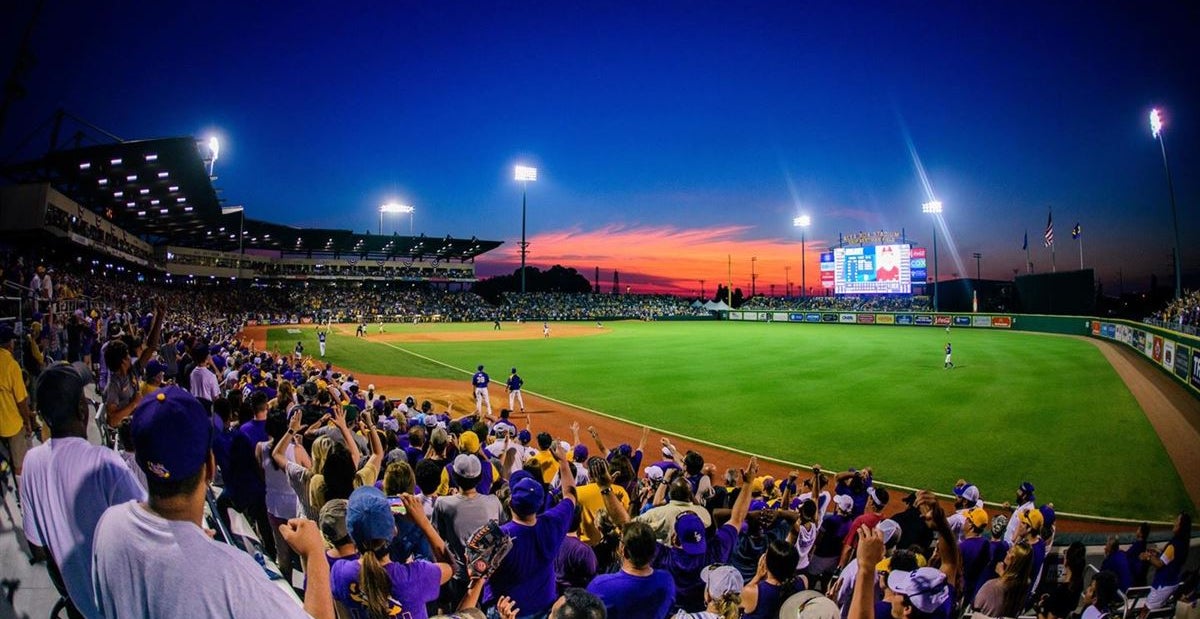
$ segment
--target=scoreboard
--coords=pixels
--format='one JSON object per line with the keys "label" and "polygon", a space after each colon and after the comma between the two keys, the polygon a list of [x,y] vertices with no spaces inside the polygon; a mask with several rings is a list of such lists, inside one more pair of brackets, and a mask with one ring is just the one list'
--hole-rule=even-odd
{"label": "scoreboard", "polygon": [[890,244],[855,247],[839,247],[830,252],[821,253],[820,266],[822,287],[834,289],[835,294],[911,294],[913,283],[923,284],[926,279],[925,248],[913,248],[906,244]]}

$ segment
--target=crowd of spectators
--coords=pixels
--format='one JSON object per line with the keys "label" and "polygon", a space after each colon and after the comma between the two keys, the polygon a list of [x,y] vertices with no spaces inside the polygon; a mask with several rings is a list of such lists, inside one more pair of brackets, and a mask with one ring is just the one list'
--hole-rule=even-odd
{"label": "crowd of spectators", "polygon": [[[613,445],[595,428],[534,423],[511,412],[463,414],[419,396],[383,392],[308,356],[270,351],[241,337],[237,323],[224,318],[229,301],[207,288],[176,290],[79,282],[111,309],[58,316],[50,306],[39,308],[22,330],[46,342],[29,389],[11,372],[17,333],[0,326],[0,441],[20,478],[23,529],[34,552],[45,558],[73,609],[85,617],[331,617],[656,618],[951,619],[968,607],[987,617],[1065,618],[1075,610],[1092,619],[1114,612],[1126,587],[1149,584],[1151,608],[1173,603],[1188,556],[1192,519],[1181,513],[1165,546],[1150,546],[1143,531],[1128,549],[1111,543],[1100,573],[1086,586],[1081,546],[1055,547],[1055,511],[1024,481],[1003,510],[985,508],[980,488],[962,479],[953,486],[953,508],[926,490],[893,497],[868,468],[829,472],[817,465],[776,478],[762,473],[753,457],[742,468],[718,469],[699,452],[679,449],[667,436]],[[260,542],[261,559],[209,535],[216,522],[244,521]],[[527,294],[514,300],[523,312],[559,310],[559,300]],[[669,311],[671,300],[636,297],[627,302],[646,311]],[[93,420],[84,387],[94,379],[103,402]],[[87,442],[87,428],[93,422],[103,426],[104,445]]]}
{"label": "crowd of spectators", "polygon": [[749,298],[740,309],[753,310],[801,311],[851,311],[874,312],[916,312],[931,311],[932,307],[929,297],[913,295],[844,295],[801,298],[791,297],[784,298],[760,296]]}
{"label": "crowd of spectators", "polygon": [[589,320],[627,318],[646,320],[655,320],[668,317],[691,316],[706,316],[709,312],[692,308],[688,300],[669,295],[624,295],[579,293],[506,293],[498,312],[502,320]]}
{"label": "crowd of spectators", "polygon": [[1150,315],[1147,320],[1165,327],[1181,331],[1195,335],[1200,324],[1200,291],[1186,291],[1179,299],[1173,299],[1161,310]]}

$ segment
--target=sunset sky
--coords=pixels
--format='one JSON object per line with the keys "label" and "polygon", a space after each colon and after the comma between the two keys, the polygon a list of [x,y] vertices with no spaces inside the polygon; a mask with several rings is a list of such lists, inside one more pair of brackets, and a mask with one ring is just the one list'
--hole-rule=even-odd
{"label": "sunset sky", "polygon": [[[1146,288],[1153,272],[1165,285],[1171,278],[1172,223],[1162,156],[1148,128],[1147,113],[1160,106],[1179,211],[1185,276],[1200,284],[1200,89],[1196,88],[1200,19],[1194,3],[999,2],[995,3],[611,2],[389,2],[341,4],[212,2],[50,4],[33,28],[35,62],[0,134],[0,156],[7,159],[24,137],[60,107],[126,139],[217,134],[223,142],[216,183],[231,204],[244,204],[249,217],[288,224],[376,231],[378,205],[391,199],[412,204],[416,232],[505,241],[477,264],[482,275],[510,272],[519,263],[521,185],[511,179],[516,162],[539,167],[539,180],[528,187],[530,264],[573,266],[590,278],[598,265],[607,291],[614,269],[633,290],[691,294],[727,279],[727,256],[732,256],[734,285],[748,290],[753,256],[760,292],[800,281],[800,235],[791,218],[809,214],[807,282],[816,287],[818,253],[844,233],[890,229],[928,247],[933,222],[920,209],[931,194],[945,203],[940,275],[975,275],[973,252],[981,252],[983,277],[1008,279],[1024,269],[1023,236],[1027,230],[1036,270],[1050,270],[1050,254],[1040,241],[1053,208],[1057,269],[1079,268],[1079,244],[1069,234],[1076,221],[1083,225],[1084,260],[1109,290]],[[30,9],[22,5],[0,20],[0,69],[9,72]],[[404,215],[386,222],[388,230],[408,231]]]}

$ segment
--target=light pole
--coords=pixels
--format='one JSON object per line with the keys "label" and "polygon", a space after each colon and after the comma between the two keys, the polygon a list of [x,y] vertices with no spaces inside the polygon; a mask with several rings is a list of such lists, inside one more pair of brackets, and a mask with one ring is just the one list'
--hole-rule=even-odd
{"label": "light pole", "polygon": [[406,213],[410,215],[410,236],[412,235],[413,229],[413,214],[415,210],[414,206],[394,203],[387,203],[379,207],[379,234],[382,235],[383,217],[385,213]]}
{"label": "light pole", "polygon": [[1158,109],[1152,109],[1149,115],[1152,135],[1159,140],[1168,185],[1174,232],[1174,256],[1175,278],[1175,299],[1180,299],[1182,295],[1181,278],[1181,266],[1180,255],[1181,249],[1175,199],[1172,179],[1169,168],[1162,132],[1163,125],[1161,115]]}
{"label": "light pole", "polygon": [[932,200],[924,203],[922,207],[923,213],[933,215],[933,229],[934,271],[933,300],[933,308],[935,312],[939,311],[938,298],[938,273],[937,226],[938,219],[943,210],[942,202],[936,200]]}
{"label": "light pole", "polygon": [[793,226],[801,228],[802,242],[801,262],[802,274],[802,283],[801,285],[802,299],[806,299],[807,295],[806,284],[806,264],[805,255],[806,229],[811,223],[811,217],[807,215],[801,215],[793,219]]}
{"label": "light pole", "polygon": [[752,257],[751,260],[752,265],[751,284],[751,298],[756,297],[755,291],[756,273],[755,266],[757,259],[756,257]]}
{"label": "light pole", "polygon": [[785,296],[791,298],[790,268],[790,265],[785,265]]}
{"label": "light pole", "polygon": [[972,257],[977,261],[977,275],[976,279],[981,281],[981,262],[982,254],[979,252],[973,252]]}
{"label": "light pole", "polygon": [[527,186],[528,182],[537,181],[537,168],[519,165],[516,165],[514,169],[514,179],[523,183],[523,188],[522,198],[521,241],[519,247],[521,258],[521,289],[521,293],[526,293],[526,275],[525,271],[527,250],[528,244],[526,241],[526,216]]}

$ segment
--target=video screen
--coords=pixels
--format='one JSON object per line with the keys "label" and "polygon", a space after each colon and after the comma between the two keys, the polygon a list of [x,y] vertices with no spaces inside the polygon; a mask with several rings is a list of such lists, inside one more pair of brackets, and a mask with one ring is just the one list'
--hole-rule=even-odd
{"label": "video screen", "polygon": [[[912,294],[912,275],[910,265],[910,249],[908,245],[897,244],[857,247],[835,248],[832,257],[832,268],[835,294]],[[822,272],[826,268],[822,264]]]}

